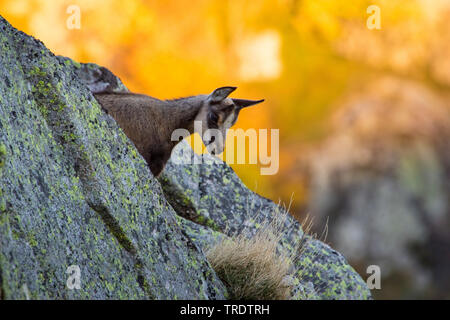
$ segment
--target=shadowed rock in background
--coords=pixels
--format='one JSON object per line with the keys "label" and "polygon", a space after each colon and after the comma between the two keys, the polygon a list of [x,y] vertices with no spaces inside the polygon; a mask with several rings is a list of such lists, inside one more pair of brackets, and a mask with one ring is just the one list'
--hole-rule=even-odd
{"label": "shadowed rock in background", "polygon": [[381,269],[381,291],[373,290],[375,297],[390,298],[450,298],[450,232],[450,123],[449,102],[430,90],[418,84],[395,78],[383,78],[367,86],[362,92],[348,100],[335,117],[335,132],[311,159],[311,212],[322,218],[323,223],[328,216],[330,228],[328,240],[354,264],[361,273],[370,265],[378,265]]}

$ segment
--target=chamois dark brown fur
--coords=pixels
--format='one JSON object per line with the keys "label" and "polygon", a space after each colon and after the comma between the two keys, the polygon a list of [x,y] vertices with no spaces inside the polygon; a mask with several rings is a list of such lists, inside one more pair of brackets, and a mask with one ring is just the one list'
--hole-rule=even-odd
{"label": "chamois dark brown fur", "polygon": [[[184,129],[184,137],[195,132],[194,122],[199,121],[201,128],[200,133],[207,148],[211,153],[219,153],[223,152],[226,130],[236,122],[239,112],[243,108],[262,102],[264,100],[257,100],[231,99],[226,97],[237,87],[222,87],[207,95],[201,95],[171,100],[160,100],[146,95],[127,92],[115,93],[95,93],[94,96],[101,105],[116,121],[144,158],[155,176],[159,176],[170,156],[173,149],[180,140],[172,141],[172,133],[177,129]],[[216,139],[215,135],[205,135],[201,134],[209,129],[218,130],[222,135],[222,139]]]}

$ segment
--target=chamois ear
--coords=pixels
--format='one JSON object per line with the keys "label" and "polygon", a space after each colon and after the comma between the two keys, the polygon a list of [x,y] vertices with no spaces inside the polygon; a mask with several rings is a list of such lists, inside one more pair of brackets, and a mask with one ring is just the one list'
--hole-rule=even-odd
{"label": "chamois ear", "polygon": [[264,99],[259,100],[255,100],[237,99],[232,99],[232,100],[234,103],[238,108],[238,109],[242,109],[246,107],[252,106],[253,105],[258,104],[264,101]]}
{"label": "chamois ear", "polygon": [[210,94],[208,98],[213,102],[217,103],[222,101],[223,100],[228,97],[228,95],[232,92],[238,88],[236,87],[227,86],[225,87],[221,87],[216,89]]}

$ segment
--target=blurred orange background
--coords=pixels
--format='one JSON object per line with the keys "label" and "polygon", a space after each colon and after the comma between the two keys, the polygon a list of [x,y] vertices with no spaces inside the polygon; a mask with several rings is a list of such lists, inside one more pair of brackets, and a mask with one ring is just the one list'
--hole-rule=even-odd
{"label": "blurred orange background", "polygon": [[[152,1],[134,0],[120,1],[116,0],[0,0],[1,13],[13,26],[43,41],[46,46],[56,54],[67,56],[79,62],[93,62],[106,67],[118,75],[129,89],[163,99],[206,93],[219,86],[234,85],[239,87],[232,97],[255,99],[265,98],[267,102],[242,112],[236,128],[269,128],[280,129],[280,169],[276,175],[261,176],[259,165],[233,165],[234,169],[248,187],[275,201],[281,200],[287,204],[293,196],[292,213],[305,212],[308,196],[306,185],[307,176],[302,169],[304,158],[314,146],[330,134],[329,123],[341,99],[350,92],[357,90],[359,85],[386,74],[409,78],[439,90],[450,87],[450,52],[449,1],[439,0],[376,1],[282,0],[249,1],[233,0]],[[67,29],[67,8],[71,5],[78,5],[81,11],[81,29]],[[381,29],[369,30],[366,20],[372,15],[366,10],[371,3],[380,7]]]}

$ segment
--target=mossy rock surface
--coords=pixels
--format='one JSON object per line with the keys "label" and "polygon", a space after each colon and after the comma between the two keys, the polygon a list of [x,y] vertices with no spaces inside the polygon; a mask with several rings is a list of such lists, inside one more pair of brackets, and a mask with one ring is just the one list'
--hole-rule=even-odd
{"label": "mossy rock surface", "polygon": [[[78,74],[82,66],[69,59],[55,56],[39,41],[15,29],[0,16],[0,279],[1,299],[223,299],[227,292],[207,261],[201,249],[192,241],[176,218],[176,214],[164,197],[160,184],[151,174],[144,161],[111,117],[104,113]],[[71,289],[66,286],[69,275],[66,271],[72,265],[79,266],[81,273],[81,289]]]}

